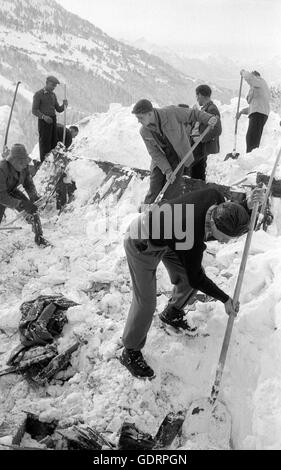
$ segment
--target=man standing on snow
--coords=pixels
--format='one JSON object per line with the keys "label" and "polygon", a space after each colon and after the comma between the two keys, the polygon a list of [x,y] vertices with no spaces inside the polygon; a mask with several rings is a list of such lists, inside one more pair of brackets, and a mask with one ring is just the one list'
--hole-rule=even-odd
{"label": "man standing on snow", "polygon": [[263,129],[268,117],[270,110],[270,91],[266,82],[257,71],[249,72],[243,69],[239,73],[251,87],[247,96],[248,107],[242,109],[237,115],[238,120],[243,113],[249,116],[249,123],[246,138],[247,153],[251,152],[254,148],[258,148],[261,140]]}
{"label": "man standing on snow", "polygon": [[[56,186],[56,206],[57,210],[61,211],[67,203],[69,203],[72,201],[74,192],[77,188],[75,182],[70,180],[69,182],[65,182],[67,176],[65,172],[61,177]],[[72,143],[73,139],[78,135],[79,131],[78,126],[73,125],[66,129],[65,142],[65,147],[69,148]],[[57,124],[58,141],[63,142],[63,138],[64,126],[61,124]]]}
{"label": "man standing on snow", "polygon": [[[35,242],[39,245],[46,245],[50,244],[43,238],[42,232],[38,233],[38,222],[40,225],[39,216],[37,213],[38,207],[33,203],[39,199],[32,177],[29,170],[29,162],[31,161],[23,144],[14,144],[11,149],[5,160],[0,161],[0,224],[7,207],[12,209],[16,209],[19,212],[24,211],[28,214],[26,218],[27,222],[32,224],[32,227],[35,234]],[[29,198],[17,188],[21,184],[28,194]]]}
{"label": "man standing on snow", "polygon": [[54,91],[56,87],[60,82],[55,76],[48,76],[46,80],[46,84],[44,88],[36,92],[33,98],[32,112],[38,119],[39,142],[40,154],[40,159],[42,163],[47,155],[52,149],[56,147],[58,141],[57,132],[56,111],[60,113],[64,112],[64,106],[68,107],[68,102],[65,98],[62,105],[59,105]]}
{"label": "man standing on snow", "polygon": [[126,235],[124,244],[133,286],[133,297],[123,335],[123,350],[119,361],[137,378],[154,378],[154,372],[144,359],[141,350],[144,347],[156,307],[156,272],[158,264],[162,261],[168,271],[170,279],[174,287],[172,295],[166,308],[159,316],[161,321],[177,329],[185,330],[188,335],[192,336],[196,335],[196,328],[192,328],[185,317],[184,306],[194,303],[194,296],[198,290],[224,303],[226,314],[236,316],[239,308],[239,304],[234,305],[233,300],[207,277],[202,266],[203,253],[206,248],[206,241],[215,239],[222,242],[226,242],[233,238],[243,234],[247,231],[250,218],[250,211],[257,199],[260,203],[263,198],[263,191],[259,189],[254,190],[250,197],[242,203],[225,202],[222,194],[217,189],[205,189],[207,190],[194,191],[169,201],[162,201],[147,213],[143,213],[130,224]]}
{"label": "man standing on snow", "polygon": [[[211,99],[212,89],[207,85],[201,85],[196,88],[196,95],[199,106],[201,106],[201,110],[218,117],[217,125],[211,129],[195,149],[193,153],[195,161],[194,161],[189,170],[192,178],[200,179],[204,181],[206,180],[206,174],[207,158],[209,154],[214,154],[219,153],[220,149],[219,142],[219,135],[221,134],[222,130],[220,119],[220,114],[218,109]],[[191,132],[191,144],[193,145],[200,136],[205,130],[207,126],[204,124],[197,121],[193,126]]]}
{"label": "man standing on snow", "polygon": [[[153,107],[151,102],[146,99],[142,99],[135,104],[132,111],[135,115],[138,121],[142,125],[140,132],[149,154],[152,158],[150,180],[150,188],[144,200],[144,204],[152,204],[165,184],[167,180],[171,179],[173,171],[183,158],[184,158],[191,148],[187,128],[188,125],[193,124],[197,121],[205,125],[218,126],[217,118],[206,112],[184,107],[170,106],[158,109]],[[181,194],[182,178],[184,167],[182,167],[172,181],[165,193],[165,198],[169,199],[177,196]],[[184,166],[189,167],[194,160],[192,154]]]}

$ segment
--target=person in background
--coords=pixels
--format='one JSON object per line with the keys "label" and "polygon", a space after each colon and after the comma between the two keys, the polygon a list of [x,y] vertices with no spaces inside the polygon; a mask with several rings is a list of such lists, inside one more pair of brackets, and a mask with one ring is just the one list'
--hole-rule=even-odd
{"label": "person in background", "polygon": [[264,126],[268,118],[270,111],[270,90],[265,80],[263,79],[258,71],[252,71],[251,73],[243,69],[239,73],[251,87],[246,98],[249,106],[238,112],[237,116],[238,120],[242,114],[248,115],[249,119],[249,123],[246,138],[246,152],[249,153],[254,149],[259,147],[263,131]]}
{"label": "person in background", "polygon": [[187,126],[198,121],[206,125],[217,126],[217,118],[206,112],[184,107],[173,106],[169,106],[161,108],[154,108],[151,102],[146,99],[142,99],[134,105],[132,112],[136,117],[138,122],[142,124],[140,131],[141,136],[152,159],[151,163],[150,186],[149,190],[144,200],[144,204],[152,204],[164,186],[166,181],[170,180],[170,184],[165,193],[164,197],[168,199],[180,195],[182,191],[184,166],[187,167],[194,161],[192,154],[175,177],[172,174],[176,167],[191,149]]}
{"label": "person in background", "polygon": [[[31,160],[28,155],[25,146],[19,143],[12,146],[11,151],[7,155],[5,160],[0,161],[0,224],[4,215],[6,208],[14,209],[19,212],[23,211],[27,212],[26,221],[32,224],[32,227],[35,234],[35,240],[36,244],[41,245],[48,246],[49,244],[42,235],[41,230],[41,226],[38,213],[37,214],[38,209],[35,203],[39,198],[31,175],[29,169],[29,164]],[[18,189],[18,185],[22,185],[28,196]],[[38,224],[40,228],[38,232]]]}
{"label": "person in background", "polygon": [[[207,85],[201,85],[196,88],[196,98],[201,110],[217,117],[218,121],[216,126],[212,128],[193,151],[194,161],[188,170],[189,174],[192,178],[200,179],[204,181],[206,180],[206,175],[207,159],[208,155],[219,153],[220,149],[219,142],[219,135],[221,134],[222,130],[220,118],[220,113],[217,107],[211,99],[212,89]],[[205,130],[207,126],[203,123],[197,121],[193,126],[191,130],[191,144],[193,145]]]}
{"label": "person in background", "polygon": [[38,119],[39,142],[40,156],[41,163],[43,162],[46,156],[52,149],[56,147],[58,141],[57,130],[56,112],[61,113],[64,111],[64,106],[68,107],[68,102],[65,98],[62,105],[59,105],[56,95],[54,91],[57,85],[60,84],[59,80],[53,76],[48,76],[46,80],[46,84],[44,88],[36,92],[33,98],[32,112]]}
{"label": "person in background", "polygon": [[[65,141],[65,147],[68,149],[71,145],[74,138],[78,135],[79,131],[78,127],[74,125],[73,125],[68,128],[66,126]],[[64,127],[62,124],[58,123],[57,126],[57,137],[59,142],[63,142],[63,139]]]}
{"label": "person in background", "polygon": [[[77,188],[75,182],[73,181],[66,182],[68,177],[67,177],[66,173],[63,173],[56,186],[56,206],[57,210],[62,211],[66,204],[71,202],[73,199],[74,192]],[[77,137],[79,130],[77,126],[73,125],[66,129],[65,142],[65,147],[68,149],[72,143],[73,139]],[[58,124],[57,127],[58,141],[63,142],[63,135],[64,127],[62,124]]]}

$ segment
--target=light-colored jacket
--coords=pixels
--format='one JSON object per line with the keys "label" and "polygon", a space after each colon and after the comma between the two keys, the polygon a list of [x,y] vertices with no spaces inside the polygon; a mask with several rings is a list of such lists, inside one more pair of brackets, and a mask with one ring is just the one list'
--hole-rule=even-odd
{"label": "light-colored jacket", "polygon": [[249,105],[249,115],[256,112],[263,114],[268,116],[270,111],[270,91],[268,86],[266,82],[263,78],[256,76],[252,73],[245,71],[244,70],[243,77],[250,86],[249,92],[247,96],[247,101]]}
{"label": "light-colored jacket", "polygon": [[[212,116],[211,114],[195,109],[185,108],[174,106],[168,106],[156,110],[160,119],[161,126],[163,134],[167,137],[180,159],[181,161],[186,155],[191,148],[187,126],[188,124],[192,124],[198,121],[203,124],[207,125],[209,120]],[[156,166],[158,166],[164,175],[165,174],[172,169],[166,157],[164,150],[161,147],[148,127],[142,126],[140,132],[149,153],[152,159],[151,170]],[[194,161],[193,154],[184,165],[188,167]]]}

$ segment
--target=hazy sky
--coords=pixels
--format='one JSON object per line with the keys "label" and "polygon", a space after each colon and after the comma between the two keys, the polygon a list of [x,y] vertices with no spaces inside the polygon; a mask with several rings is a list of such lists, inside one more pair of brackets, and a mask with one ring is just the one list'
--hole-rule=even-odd
{"label": "hazy sky", "polygon": [[151,42],[161,45],[183,45],[188,53],[197,52],[216,52],[238,57],[249,55],[259,58],[273,54],[281,54],[281,0],[56,0],[63,6],[70,11],[90,21],[108,34],[118,39],[122,38],[130,40],[135,40],[143,37]]}

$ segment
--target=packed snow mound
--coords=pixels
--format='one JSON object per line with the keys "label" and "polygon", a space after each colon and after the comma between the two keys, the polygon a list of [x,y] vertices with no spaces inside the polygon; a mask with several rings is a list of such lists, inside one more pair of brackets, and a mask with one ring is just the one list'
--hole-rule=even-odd
{"label": "packed snow mound", "polygon": [[[131,300],[130,276],[123,247],[123,239],[127,226],[137,214],[137,208],[148,188],[148,180],[133,179],[118,203],[112,196],[96,205],[92,203],[93,195],[105,176],[94,162],[97,158],[113,160],[133,166],[147,158],[145,148],[138,134],[138,125],[128,109],[113,105],[107,114],[96,115],[80,125],[81,131],[72,151],[68,174],[77,184],[75,199],[59,217],[52,206],[42,217],[44,234],[55,246],[41,249],[34,244],[30,229],[22,221],[23,231],[10,234],[1,233],[0,261],[0,305],[0,369],[4,368],[10,352],[18,343],[17,330],[21,303],[45,294],[60,294],[81,304],[68,310],[68,322],[59,341],[59,352],[64,350],[79,339],[84,344],[73,354],[70,368],[44,388],[34,389],[19,376],[11,375],[0,378],[2,398],[0,406],[0,421],[10,414],[15,415],[24,409],[36,414],[44,421],[59,420],[61,425],[84,423],[106,433],[112,442],[118,442],[118,432],[124,420],[133,421],[140,430],[154,435],[167,412],[185,409],[193,399],[209,396],[214,377],[227,320],[223,306],[220,302],[196,303],[188,314],[199,328],[200,335],[192,340],[186,336],[169,334],[161,328],[158,315],[167,303],[171,290],[171,285],[165,268],[160,265],[157,273],[158,285],[157,309],[144,351],[144,356],[156,372],[156,378],[151,382],[134,379],[117,360],[122,347],[121,338]],[[273,227],[268,233],[261,231],[254,234],[241,295],[241,308],[235,323],[221,388],[221,396],[231,413],[233,423],[232,438],[235,449],[281,449],[281,427],[280,404],[281,374],[280,367],[281,345],[281,236],[275,236],[276,231]],[[204,265],[207,273],[228,295],[233,293],[245,240],[245,236],[226,245],[210,242],[204,257]],[[213,171],[218,175],[230,162],[221,163],[222,154],[213,158]],[[182,449],[202,448],[200,442],[181,442]],[[267,146],[260,154],[260,164],[267,166]],[[235,163],[240,173],[245,173],[238,159]],[[231,151],[231,140],[226,151]],[[228,180],[234,176],[231,169]]]}
{"label": "packed snow mound", "polygon": [[[78,123],[80,131],[76,141],[73,153],[88,159],[107,160],[117,163],[143,169],[149,169],[151,161],[143,141],[139,133],[140,126],[132,112],[132,107],[123,107],[119,104],[112,104],[108,112],[104,113],[97,113],[84,119]],[[260,149],[253,150],[250,154],[246,154],[245,137],[248,125],[248,119],[245,115],[239,119],[237,142],[237,151],[241,154],[238,161],[233,160],[223,161],[225,156],[233,150],[234,138],[235,117],[237,105],[237,99],[233,99],[230,105],[222,105],[217,102],[221,115],[223,132],[220,138],[220,144],[221,150],[219,154],[208,157],[208,177],[210,181],[227,184],[239,178],[252,169],[266,173],[270,173],[273,164],[275,152],[281,140],[280,116],[272,111],[265,126]],[[246,106],[246,101],[241,103],[241,107]],[[281,178],[281,170],[278,171]]]}

